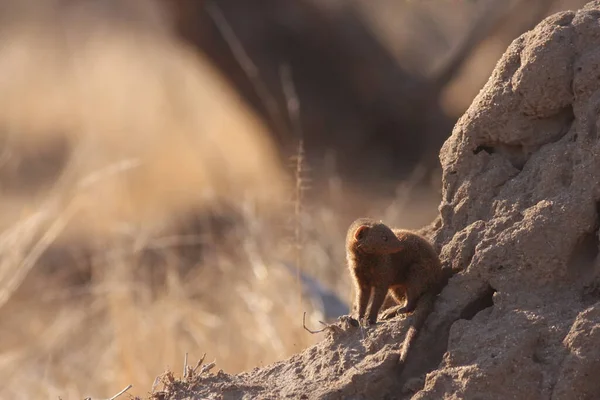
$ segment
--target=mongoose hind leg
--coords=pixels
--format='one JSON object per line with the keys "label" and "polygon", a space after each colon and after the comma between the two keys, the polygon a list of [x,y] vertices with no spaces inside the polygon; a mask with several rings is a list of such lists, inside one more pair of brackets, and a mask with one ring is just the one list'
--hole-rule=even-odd
{"label": "mongoose hind leg", "polygon": [[380,319],[385,320],[387,320],[395,317],[401,314],[407,313],[406,312],[406,307],[402,305],[400,305],[389,308],[381,313],[380,318]]}
{"label": "mongoose hind leg", "polygon": [[407,296],[407,301],[404,307],[403,313],[412,313],[415,309],[417,305],[418,297],[414,296]]}
{"label": "mongoose hind leg", "polygon": [[382,312],[381,319],[385,320],[390,319],[406,312],[406,308],[404,304],[406,301],[406,288],[403,286],[399,286],[390,289],[389,293],[393,299],[397,302],[398,306],[391,307]]}
{"label": "mongoose hind leg", "polygon": [[407,290],[406,295],[406,303],[404,307],[403,313],[411,313],[416,309],[418,301],[421,296],[421,292],[415,292],[412,288]]}
{"label": "mongoose hind leg", "polygon": [[379,287],[375,286],[374,289],[374,293],[373,297],[368,316],[368,324],[375,324],[376,322],[379,311],[385,300],[388,291],[387,287]]}
{"label": "mongoose hind leg", "polygon": [[419,297],[416,295],[410,293],[410,291],[407,291],[406,296],[406,304],[402,306],[396,306],[384,311],[381,318],[384,319],[390,319],[397,316],[401,314],[405,314],[412,313],[416,308]]}
{"label": "mongoose hind leg", "polygon": [[406,299],[406,288],[403,286],[398,286],[390,288],[389,293],[393,299],[398,303],[396,304],[404,304]]}

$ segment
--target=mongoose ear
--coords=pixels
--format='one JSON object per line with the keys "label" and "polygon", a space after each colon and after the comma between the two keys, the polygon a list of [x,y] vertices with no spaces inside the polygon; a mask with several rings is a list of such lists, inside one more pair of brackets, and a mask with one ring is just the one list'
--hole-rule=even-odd
{"label": "mongoose ear", "polygon": [[356,230],[354,236],[355,240],[360,240],[365,237],[366,234],[369,228],[369,227],[365,225],[360,225]]}

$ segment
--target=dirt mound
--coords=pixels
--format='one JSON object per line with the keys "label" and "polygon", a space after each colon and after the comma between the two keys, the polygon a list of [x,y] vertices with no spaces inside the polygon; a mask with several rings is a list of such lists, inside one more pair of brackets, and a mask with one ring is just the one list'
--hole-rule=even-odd
{"label": "dirt mound", "polygon": [[352,327],[343,320],[328,330],[324,341],[285,361],[235,376],[220,373],[189,376],[187,382],[167,383],[165,392],[155,391],[156,398],[182,398],[189,395],[214,398],[413,398],[420,399],[465,398],[589,399],[600,397],[600,381],[594,378],[600,368],[600,262],[598,258],[598,236],[600,204],[600,138],[598,134],[598,114],[600,110],[600,1],[594,1],[578,12],[563,12],[550,17],[513,42],[498,64],[489,81],[456,126],[440,154],[444,175],[440,217],[429,229],[446,265],[460,271],[440,294],[436,306],[401,375],[395,368],[399,348],[409,322],[399,319],[365,330]]}

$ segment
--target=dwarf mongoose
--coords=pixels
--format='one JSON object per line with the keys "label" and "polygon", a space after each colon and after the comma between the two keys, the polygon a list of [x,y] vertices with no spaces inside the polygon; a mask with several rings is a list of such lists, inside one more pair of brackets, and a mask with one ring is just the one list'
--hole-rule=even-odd
{"label": "dwarf mongoose", "polygon": [[407,335],[401,357],[401,362],[405,359],[407,351],[431,309],[443,278],[441,262],[435,250],[428,240],[417,234],[407,230],[391,229],[383,223],[369,218],[359,218],[352,223],[348,231],[346,241],[347,261],[355,285],[356,295],[353,309],[360,323],[365,316],[371,295],[372,299],[367,316],[367,323],[375,324],[380,309],[388,293],[400,304],[385,311],[382,317],[386,319],[401,313],[409,313],[414,311],[419,300],[423,297],[423,311],[418,312]]}
{"label": "dwarf mongoose", "polygon": [[[442,276],[441,264],[435,250],[428,240],[417,234],[406,230],[396,229],[392,230],[384,224],[368,218],[359,218],[351,224],[347,234],[346,246],[348,265],[354,281],[356,292],[354,308],[359,320],[364,319],[371,294],[373,298],[368,315],[368,323],[376,323],[377,315],[388,293],[400,304],[406,301],[405,306],[392,308],[395,313],[406,313],[414,311],[418,298],[438,285]],[[389,310],[385,315],[390,316]]]}

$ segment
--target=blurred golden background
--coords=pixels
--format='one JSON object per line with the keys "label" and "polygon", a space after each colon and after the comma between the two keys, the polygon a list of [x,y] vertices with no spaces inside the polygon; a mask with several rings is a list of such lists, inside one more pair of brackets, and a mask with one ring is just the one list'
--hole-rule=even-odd
{"label": "blurred golden background", "polygon": [[400,227],[415,228],[431,222],[437,212],[440,178],[437,153],[510,42],[552,12],[581,7],[586,1],[530,0],[298,0],[290,3],[277,0],[0,0],[0,379],[0,399],[109,397],[131,383],[131,394],[146,395],[163,369],[181,370],[186,352],[192,364],[204,354],[226,372],[240,372],[284,358],[319,340],[302,329],[303,311],[311,328],[346,312],[352,294],[344,257],[345,230],[354,218],[369,215]]}

